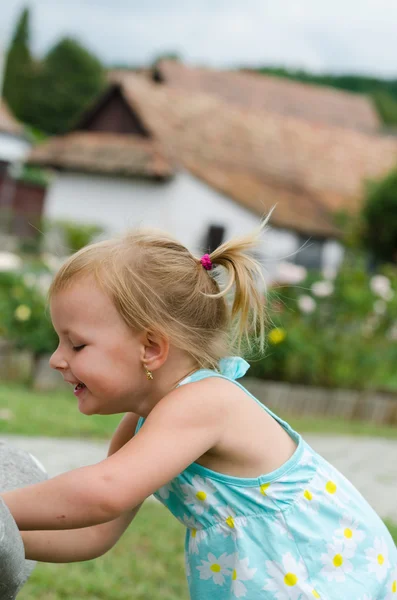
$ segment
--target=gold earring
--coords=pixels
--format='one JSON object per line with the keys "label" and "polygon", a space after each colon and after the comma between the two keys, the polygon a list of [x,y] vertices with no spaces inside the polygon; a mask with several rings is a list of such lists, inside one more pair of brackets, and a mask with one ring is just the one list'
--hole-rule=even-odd
{"label": "gold earring", "polygon": [[147,380],[153,380],[153,375],[151,371],[147,369],[146,365],[144,365],[145,372],[146,374]]}

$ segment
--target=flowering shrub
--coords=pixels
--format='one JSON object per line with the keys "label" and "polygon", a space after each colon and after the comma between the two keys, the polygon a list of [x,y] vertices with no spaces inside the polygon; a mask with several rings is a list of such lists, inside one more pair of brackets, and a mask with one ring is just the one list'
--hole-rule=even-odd
{"label": "flowering shrub", "polygon": [[284,285],[270,289],[268,337],[268,344],[265,358],[259,360],[253,356],[251,373],[260,378],[332,387],[374,388],[381,389],[397,389],[397,376],[395,367],[397,360],[397,270],[389,266],[382,274],[368,275],[364,268],[345,264],[338,274],[332,273],[320,275],[311,274],[299,284]]}
{"label": "flowering shrub", "polygon": [[46,306],[46,294],[52,279],[52,274],[48,266],[43,262],[34,264],[34,268],[30,265],[24,265],[18,257],[9,253],[0,253],[0,336],[14,343],[16,348],[32,351],[35,356],[53,351],[57,344],[57,337],[53,329]]}

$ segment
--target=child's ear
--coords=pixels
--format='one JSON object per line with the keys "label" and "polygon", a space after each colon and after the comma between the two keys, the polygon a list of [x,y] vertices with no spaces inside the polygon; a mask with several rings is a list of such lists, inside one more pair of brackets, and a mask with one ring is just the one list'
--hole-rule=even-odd
{"label": "child's ear", "polygon": [[163,336],[154,332],[148,331],[144,335],[142,347],[142,361],[149,370],[155,370],[161,367],[167,359],[169,351],[169,340]]}

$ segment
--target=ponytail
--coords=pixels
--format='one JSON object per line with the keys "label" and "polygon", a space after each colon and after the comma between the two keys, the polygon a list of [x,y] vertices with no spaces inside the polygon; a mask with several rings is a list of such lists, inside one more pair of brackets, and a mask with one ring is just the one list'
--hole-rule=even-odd
{"label": "ponytail", "polygon": [[260,244],[262,234],[268,223],[272,210],[268,215],[254,231],[247,235],[234,238],[224,243],[209,255],[212,265],[224,267],[227,274],[227,281],[224,287],[218,293],[206,295],[214,299],[227,297],[233,289],[230,316],[231,345],[240,353],[242,347],[250,351],[254,344],[263,351],[265,344],[265,326],[266,322],[265,299],[265,292],[266,284],[261,263],[255,256],[255,252]]}

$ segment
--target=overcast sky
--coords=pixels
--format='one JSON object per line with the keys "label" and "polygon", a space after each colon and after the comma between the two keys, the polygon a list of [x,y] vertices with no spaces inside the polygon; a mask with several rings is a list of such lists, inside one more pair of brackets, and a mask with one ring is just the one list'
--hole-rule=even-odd
{"label": "overcast sky", "polygon": [[188,63],[222,67],[265,64],[303,68],[318,72],[350,72],[397,78],[397,0],[116,0],[31,0],[27,2],[16,0],[2,0],[0,16],[0,44],[6,48],[21,8],[27,4],[31,7],[31,27],[33,51],[39,56],[62,36],[72,36],[78,39],[107,64],[147,64],[162,52],[176,52]]}

